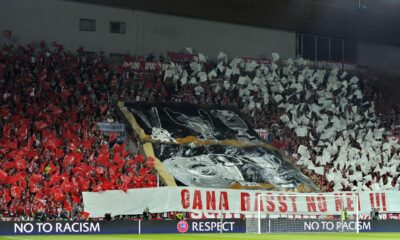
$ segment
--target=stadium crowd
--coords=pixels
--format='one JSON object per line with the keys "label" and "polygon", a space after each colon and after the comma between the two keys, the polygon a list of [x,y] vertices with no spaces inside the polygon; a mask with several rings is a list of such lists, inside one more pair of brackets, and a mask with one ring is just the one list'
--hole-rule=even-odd
{"label": "stadium crowd", "polygon": [[125,143],[118,144],[116,134],[106,135],[97,129],[97,122],[112,122],[117,120],[112,101],[113,83],[116,74],[101,56],[90,62],[80,55],[73,55],[63,50],[63,46],[56,43],[49,47],[43,41],[37,50],[33,44],[17,48],[5,46],[1,49],[0,60],[0,124],[1,128],[0,149],[0,213],[4,218],[22,216],[26,218],[51,219],[64,217],[78,219],[87,217],[82,210],[81,191],[99,191],[117,189],[126,190],[130,188],[153,187],[157,186],[152,159],[145,159],[142,155],[132,156],[125,148]]}
{"label": "stadium crowd", "polygon": [[283,150],[312,179],[325,191],[342,190],[388,190],[398,187],[399,159],[399,146],[396,140],[389,137],[387,129],[395,130],[399,120],[398,108],[393,107],[387,110],[390,114],[380,116],[375,113],[375,103],[382,99],[369,82],[361,80],[337,69],[332,70],[308,68],[305,59],[281,61],[278,54],[273,54],[271,62],[266,64],[235,58],[229,63],[226,54],[220,53],[218,64],[213,64],[202,54],[180,60],[169,61],[163,56],[159,56],[160,67],[140,70],[134,67],[135,63],[155,62],[155,56],[146,57],[126,55],[123,64],[119,66],[108,64],[102,53],[87,59],[81,47],[76,54],[66,52],[60,44],[54,43],[49,46],[43,41],[39,45],[31,44],[24,47],[3,46],[0,56],[0,124],[1,128],[0,149],[0,213],[4,218],[19,216],[42,218],[59,218],[64,217],[80,219],[89,217],[82,210],[81,192],[148,187],[155,187],[154,159],[146,159],[141,155],[133,156],[126,148],[124,143],[118,142],[115,133],[107,136],[96,127],[98,122],[119,122],[114,106],[117,99],[132,99],[138,101],[162,101],[187,102],[204,105],[219,104],[237,107],[245,114],[254,128],[267,129],[273,136],[272,143]]}
{"label": "stadium crowd", "polygon": [[229,63],[225,54],[219,53],[219,63],[213,66],[209,64],[205,56],[201,54],[165,65],[160,73],[147,73],[137,76],[129,58],[125,59],[124,70],[126,81],[133,83],[125,89],[131,98],[141,101],[164,101],[189,102],[197,104],[213,104],[232,105],[238,108],[246,115],[255,128],[267,129],[273,136],[272,143],[286,152],[303,171],[307,175],[319,185],[322,191],[385,190],[398,188],[398,176],[400,160],[398,139],[394,136],[399,115],[394,104],[388,109],[392,114],[385,118],[375,112],[376,107],[375,103],[388,106],[379,89],[373,87],[373,82],[360,79],[344,71],[308,67],[307,61],[301,59],[281,61],[278,54],[272,54],[272,62],[267,64],[236,58]]}

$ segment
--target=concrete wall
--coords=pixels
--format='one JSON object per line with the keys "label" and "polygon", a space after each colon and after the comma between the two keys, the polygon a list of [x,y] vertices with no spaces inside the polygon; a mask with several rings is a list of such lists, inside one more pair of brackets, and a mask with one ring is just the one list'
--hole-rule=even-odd
{"label": "concrete wall", "polygon": [[398,74],[400,74],[400,47],[381,45],[360,42],[358,45],[358,56],[360,65],[365,65],[372,69],[375,69],[387,71]]}
{"label": "concrete wall", "polygon": [[[265,55],[269,56],[273,52],[278,52],[283,57],[290,57],[295,55],[295,32],[290,32],[210,21],[122,9],[57,0],[0,0],[0,31],[11,30],[17,42],[23,44],[33,41],[39,41],[43,38],[48,42],[57,41],[63,44],[66,49],[74,50],[82,44],[87,51],[104,51],[108,53],[126,53],[147,54],[151,52],[157,55],[161,52],[178,51],[186,47],[191,47],[196,51],[201,52],[213,58],[221,51],[226,52],[229,57],[240,56],[256,56]],[[89,18],[96,19],[96,32],[79,31],[79,18]],[[109,21],[119,21],[126,22],[126,34],[115,34],[109,33]],[[5,42],[4,36],[0,36],[0,42]]]}
{"label": "concrete wall", "polygon": [[[11,30],[18,43],[24,44],[34,40],[39,41],[44,38],[47,42],[56,41],[63,44],[66,49],[75,50],[78,46],[83,45],[85,49],[93,51],[103,50],[110,52],[125,53],[127,50],[134,51],[136,38],[135,23],[133,20],[133,11],[106,7],[54,0],[41,0],[37,1],[27,0],[0,0],[0,31],[7,30]],[[96,19],[96,32],[79,31],[79,18],[89,18]],[[127,25],[127,29],[126,34],[113,34],[109,33],[109,21],[124,21]]]}
{"label": "concrete wall", "polygon": [[[265,55],[269,56],[273,52],[278,52],[284,57],[290,57],[295,55],[295,33],[247,26],[193,19],[142,12],[137,12],[136,14],[145,27],[138,29],[139,43],[138,51],[147,52],[152,50],[158,52],[167,49],[179,50],[184,47],[190,47],[211,57],[215,57],[219,51],[225,51],[230,57],[239,56],[256,56]],[[144,44],[139,44],[143,41]]]}

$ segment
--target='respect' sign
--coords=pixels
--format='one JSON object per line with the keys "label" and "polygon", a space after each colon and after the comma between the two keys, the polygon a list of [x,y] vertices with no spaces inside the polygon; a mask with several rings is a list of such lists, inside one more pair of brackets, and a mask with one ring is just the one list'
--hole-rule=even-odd
{"label": "'respect' sign", "polygon": [[[179,222],[184,222],[180,226],[178,222],[178,231],[182,233],[189,231],[192,232],[235,232],[235,227],[234,229],[236,222],[234,221],[227,221],[223,222],[217,221],[192,221],[188,223],[187,221],[181,221]],[[186,227],[182,229],[182,226],[186,226]]]}
{"label": "'respect' sign", "polygon": [[205,233],[217,233],[222,232],[226,233],[241,232],[246,232],[246,225],[244,220],[232,219],[224,219],[223,221],[215,219],[210,219],[208,220],[183,220],[177,221],[173,220],[161,221],[141,221],[141,233]]}

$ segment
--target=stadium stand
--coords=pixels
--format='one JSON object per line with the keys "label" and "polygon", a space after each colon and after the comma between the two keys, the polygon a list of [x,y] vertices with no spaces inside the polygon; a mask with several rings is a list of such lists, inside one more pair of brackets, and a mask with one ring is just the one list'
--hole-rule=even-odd
{"label": "stadium stand", "polygon": [[[272,143],[292,158],[305,174],[318,184],[322,191],[385,190],[398,189],[399,158],[400,144],[384,129],[390,127],[394,132],[399,121],[398,108],[392,107],[384,111],[391,113],[380,116],[375,113],[375,101],[381,106],[389,106],[379,101],[387,101],[373,91],[371,82],[361,80],[337,69],[332,70],[307,68],[307,61],[301,59],[282,61],[277,54],[273,54],[271,63],[265,64],[235,58],[230,63],[222,52],[219,56],[219,62],[214,65],[201,54],[183,60],[169,61],[160,56],[163,69],[158,71],[148,70],[138,72],[133,66],[136,62],[144,63],[144,57],[125,56],[124,64],[117,66],[107,64],[107,59],[101,54],[86,59],[82,47],[74,54],[64,51],[62,45],[55,43],[49,46],[43,41],[37,46],[33,44],[17,47],[3,46],[0,56],[0,92],[1,96],[0,123],[2,129],[0,155],[1,168],[0,173],[0,210],[4,218],[21,216],[55,218],[63,214],[75,219],[85,218],[81,203],[81,191],[95,191],[149,187],[157,186],[152,159],[146,159],[141,155],[132,155],[123,144],[118,144],[115,135],[105,136],[96,129],[96,122],[115,122],[119,119],[114,106],[117,100],[129,99],[152,102],[187,102],[200,105],[219,104],[226,106],[233,105],[244,113],[255,128],[266,129],[272,133]],[[363,126],[369,127],[369,131],[364,131]]]}
{"label": "stadium stand", "polygon": [[[162,74],[149,77],[128,88],[134,99],[148,101],[166,101],[189,102],[197,104],[210,104],[233,105],[246,114],[255,128],[263,128],[273,131],[276,145],[284,150],[302,169],[306,175],[310,176],[324,191],[383,190],[398,188],[399,146],[397,138],[384,128],[384,123],[375,112],[375,102],[378,98],[377,92],[371,90],[371,84],[345,72],[338,72],[338,70],[307,68],[307,61],[302,59],[279,61],[279,54],[273,54],[273,62],[267,65],[259,64],[254,61],[247,61],[237,58],[228,63],[225,55],[220,53],[220,62],[213,69],[205,60],[201,53],[192,60],[185,58],[185,62],[171,64]],[[390,125],[395,127],[395,108],[391,108],[393,112]],[[125,62],[125,67],[131,64]],[[363,127],[369,127],[368,131]]]}
{"label": "stadium stand", "polygon": [[156,187],[156,180],[152,167],[152,159],[146,159],[141,155],[132,156],[125,148],[124,144],[117,144],[115,135],[105,136],[96,129],[96,122],[111,122],[118,117],[113,113],[114,109],[109,97],[113,90],[112,86],[114,73],[100,56],[90,63],[83,57],[79,57],[63,51],[62,46],[55,43],[49,47],[55,50],[51,52],[43,41],[39,49],[35,49],[33,45],[18,48],[4,47],[0,55],[1,103],[0,124],[2,129],[0,155],[1,168],[0,173],[0,207],[3,217],[16,217],[57,218],[63,215],[74,220],[85,218],[81,204],[81,192],[86,190],[95,191],[148,187]]}

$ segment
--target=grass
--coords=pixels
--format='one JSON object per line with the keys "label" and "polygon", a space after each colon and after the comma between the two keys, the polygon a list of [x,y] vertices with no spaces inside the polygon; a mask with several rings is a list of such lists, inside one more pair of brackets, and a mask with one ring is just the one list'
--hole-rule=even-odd
{"label": "grass", "polygon": [[137,235],[133,234],[87,235],[39,235],[41,236],[27,235],[0,236],[0,240],[60,240],[64,239],[73,240],[89,240],[93,239],[100,240],[123,240],[127,239],[134,240],[197,240],[208,239],[206,240],[248,239],[283,240],[308,240],[312,239],[317,240],[349,240],[353,239],[372,240],[378,239],[391,240],[400,239],[400,233],[362,233],[358,234],[352,233],[333,233],[317,234],[319,233],[311,234],[264,234],[260,235],[254,234],[230,234],[225,234],[151,234]]}

